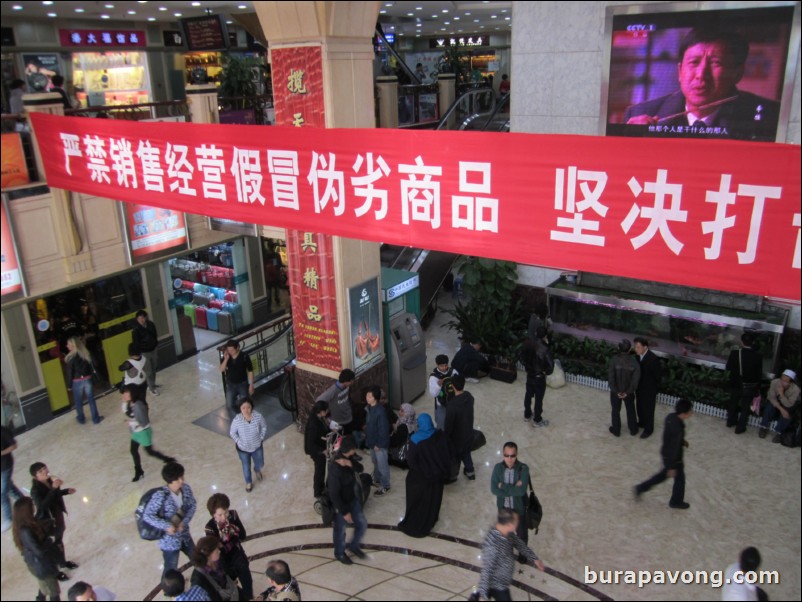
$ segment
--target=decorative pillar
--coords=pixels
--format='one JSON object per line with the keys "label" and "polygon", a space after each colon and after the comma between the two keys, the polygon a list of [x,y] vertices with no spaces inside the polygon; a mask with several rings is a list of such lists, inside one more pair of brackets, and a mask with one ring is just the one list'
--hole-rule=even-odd
{"label": "decorative pillar", "polygon": [[213,84],[202,84],[200,85],[190,85],[186,86],[186,95],[189,106],[190,114],[190,119],[192,123],[208,124],[219,124],[219,112],[217,87]]}
{"label": "decorative pillar", "polygon": [[[63,267],[68,283],[84,281],[93,270],[89,249],[84,249],[84,244],[74,218],[76,209],[73,205],[73,193],[62,189],[50,188],[52,203],[50,209],[53,216],[58,246],[63,259]],[[23,95],[23,104],[27,114],[38,112],[54,115],[63,116],[64,110],[61,95],[54,93]],[[40,178],[44,179],[45,172],[35,131],[30,127],[34,154]]]}
{"label": "decorative pillar", "polygon": [[382,76],[378,77],[377,82],[379,98],[379,109],[380,123],[379,127],[384,128],[398,128],[399,124],[398,115],[398,78],[394,76]]}
{"label": "decorative pillar", "polygon": [[[441,118],[456,99],[456,76],[452,73],[442,73],[438,75],[437,81],[439,93],[439,114]],[[450,130],[455,126],[456,112],[449,119],[445,129]]]}
{"label": "decorative pillar", "polygon": [[[259,2],[254,5],[269,44],[277,125],[300,127],[375,127],[372,38],[378,13],[379,2],[316,2]],[[297,352],[296,386],[300,421],[303,426],[314,399],[329,386],[342,368],[351,368],[358,372],[351,399],[361,401],[362,387],[376,384],[387,390],[387,364],[382,349],[368,361],[355,360],[355,335],[363,336],[370,321],[350,314],[349,292],[360,291],[380,278],[380,256],[378,244],[306,232],[287,231],[289,274]],[[372,326],[381,337],[381,311]]]}

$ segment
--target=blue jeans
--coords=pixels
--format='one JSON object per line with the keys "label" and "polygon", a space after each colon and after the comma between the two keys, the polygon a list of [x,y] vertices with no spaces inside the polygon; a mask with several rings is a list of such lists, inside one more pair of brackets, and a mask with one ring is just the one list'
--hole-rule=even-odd
{"label": "blue jeans", "polygon": [[246,379],[246,381],[239,383],[226,382],[226,406],[231,416],[235,416],[239,411],[239,406],[238,399],[241,397],[245,397],[249,396],[249,385]]}
{"label": "blue jeans", "polygon": [[2,503],[2,519],[4,523],[11,522],[12,517],[10,497],[14,497],[14,502],[25,496],[17,487],[12,480],[13,467],[2,471],[0,499]]}
{"label": "blue jeans", "polygon": [[96,403],[94,398],[92,377],[81,380],[72,380],[72,386],[73,398],[75,402],[77,417],[77,421],[82,424],[85,423],[85,419],[83,407],[84,399],[88,402],[93,423],[97,424],[100,420],[100,416],[97,409]]}
{"label": "blue jeans", "polygon": [[[367,521],[364,515],[361,504],[360,499],[354,499],[349,510],[355,528],[352,540],[348,547],[353,550],[361,550],[361,543],[367,529]],[[335,510],[334,514],[333,529],[333,537],[335,557],[340,558],[345,554],[346,542],[346,522],[342,515]]]}
{"label": "blue jeans", "polygon": [[252,452],[246,452],[237,448],[237,452],[241,461],[243,473],[246,484],[252,484],[251,459],[253,460],[253,467],[256,472],[261,472],[264,465],[264,453],[263,448],[261,445],[258,449]]}
{"label": "blue jeans", "polygon": [[195,546],[191,537],[181,537],[182,546],[181,549],[172,551],[162,550],[164,563],[163,576],[169,569],[178,569],[178,561],[180,552],[182,551],[191,559]]}
{"label": "blue jeans", "polygon": [[[782,417],[776,407],[769,402],[764,411],[763,419],[760,424],[761,428],[768,428],[772,420],[777,419],[777,423],[774,429],[776,433],[781,434],[786,430],[791,423],[791,418],[786,419]],[[790,416],[790,410],[786,409],[789,413]]]}
{"label": "blue jeans", "polygon": [[373,480],[381,485],[382,488],[389,489],[390,487],[390,472],[388,458],[388,450],[385,448],[381,448],[377,451],[375,448],[371,448],[371,457],[374,467]]}

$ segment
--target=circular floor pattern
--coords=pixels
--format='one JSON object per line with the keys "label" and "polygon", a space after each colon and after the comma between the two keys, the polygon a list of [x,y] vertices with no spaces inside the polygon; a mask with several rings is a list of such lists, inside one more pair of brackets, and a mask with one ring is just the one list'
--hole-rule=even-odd
{"label": "circular floor pattern", "polygon": [[[466,600],[478,582],[481,565],[480,555],[481,543],[440,533],[433,533],[427,538],[417,539],[409,538],[392,525],[370,524],[363,547],[369,553],[365,560],[354,559],[354,565],[346,568],[332,557],[331,529],[318,524],[307,524],[274,529],[253,534],[245,540],[248,550],[263,549],[249,555],[254,576],[254,592],[261,592],[266,586],[261,561],[280,557],[289,563],[293,575],[299,582],[304,600]],[[613,600],[610,597],[548,566],[543,573],[531,567],[520,565],[517,569],[512,588],[513,600]],[[147,601],[164,598],[158,585],[143,599]],[[189,563],[179,569],[187,573],[192,569]]]}

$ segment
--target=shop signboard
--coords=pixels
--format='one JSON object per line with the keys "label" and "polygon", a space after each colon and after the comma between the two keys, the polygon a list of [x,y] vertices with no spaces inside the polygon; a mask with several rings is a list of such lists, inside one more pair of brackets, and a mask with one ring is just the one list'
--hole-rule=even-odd
{"label": "shop signboard", "polygon": [[372,366],[381,359],[383,350],[382,331],[380,323],[381,301],[378,278],[373,278],[357,286],[349,288],[348,295],[349,303],[351,355],[353,369],[358,374]]}
{"label": "shop signboard", "polygon": [[25,296],[24,285],[19,257],[16,246],[9,217],[7,205],[7,198],[3,194],[2,201],[2,222],[0,226],[2,233],[2,262],[0,295],[3,303],[17,299]]}
{"label": "shop signboard", "polygon": [[211,217],[209,220],[209,226],[211,230],[251,236],[257,236],[257,226],[254,224],[241,222],[229,219]]}
{"label": "shop signboard", "polygon": [[29,93],[40,93],[47,92],[50,88],[52,84],[51,80],[52,76],[64,74],[59,55],[55,53],[24,53],[22,57],[26,82]]}
{"label": "shop signboard", "polygon": [[728,3],[706,2],[702,3],[664,3],[639,6],[611,6],[607,8],[605,52],[608,68],[601,96],[602,132],[608,135],[667,138],[718,138],[784,142],[791,108],[800,41],[800,6],[798,2],[765,2],[741,7],[723,6]]}
{"label": "shop signboard", "polygon": [[29,183],[30,179],[25,157],[22,141],[21,133],[3,133],[0,137],[1,152],[0,153],[0,160],[2,164],[1,188],[4,189]]}
{"label": "shop signboard", "polygon": [[224,50],[229,47],[230,40],[228,36],[225,23],[220,15],[209,15],[205,16],[179,19],[187,46],[190,51],[201,51]]}
{"label": "shop signboard", "polygon": [[137,203],[121,203],[123,209],[129,246],[130,255],[132,264],[138,264],[189,249],[188,233],[183,212]]}
{"label": "shop signboard", "polygon": [[[49,186],[194,213],[298,230],[545,266],[794,300],[800,299],[800,145],[758,142],[470,132],[396,131],[391,135],[376,129],[330,129],[130,122],[35,114],[31,115]],[[121,160],[120,145],[133,150],[127,163]]]}
{"label": "shop signboard", "polygon": [[148,45],[145,30],[87,29],[59,29],[59,36],[62,47],[67,48],[143,48]]}

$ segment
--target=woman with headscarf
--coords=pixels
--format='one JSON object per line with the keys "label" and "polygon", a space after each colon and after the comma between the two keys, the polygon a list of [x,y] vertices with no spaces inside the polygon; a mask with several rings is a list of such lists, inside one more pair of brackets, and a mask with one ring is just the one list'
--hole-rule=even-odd
{"label": "woman with headscarf", "polygon": [[403,469],[408,469],[408,464],[406,458],[406,453],[409,447],[409,438],[417,429],[416,413],[412,405],[408,403],[401,404],[399,412],[399,418],[393,426],[393,430],[390,437],[389,460],[390,464],[397,466]]}
{"label": "woman with headscarf", "polygon": [[433,421],[429,414],[424,413],[418,416],[416,432],[411,435],[407,459],[410,468],[406,478],[406,515],[399,525],[400,530],[411,537],[425,537],[431,532],[439,517],[444,485],[450,474],[450,457],[444,433],[435,429]]}

